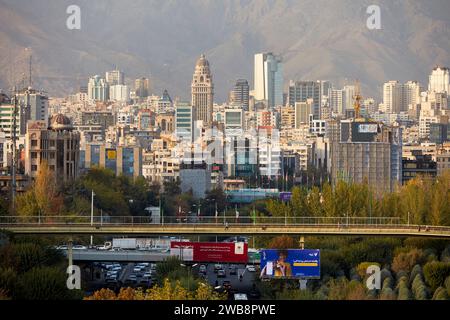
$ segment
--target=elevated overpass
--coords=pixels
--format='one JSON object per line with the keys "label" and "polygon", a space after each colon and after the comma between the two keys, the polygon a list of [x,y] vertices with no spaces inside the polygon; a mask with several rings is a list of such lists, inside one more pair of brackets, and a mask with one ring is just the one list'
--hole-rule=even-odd
{"label": "elevated overpass", "polygon": [[244,218],[226,217],[204,217],[194,221],[172,218],[155,223],[148,217],[116,217],[106,220],[99,220],[97,216],[91,223],[89,217],[63,217],[0,217],[0,229],[16,234],[75,235],[105,235],[128,236],[174,236],[178,235],[215,236],[230,236],[241,235],[245,236],[268,235],[317,236],[325,235],[334,236],[377,236],[400,237],[421,237],[450,239],[450,227],[444,226],[421,226],[402,223],[401,219],[386,217],[352,217],[335,218],[321,217],[284,217],[252,219],[248,217]]}

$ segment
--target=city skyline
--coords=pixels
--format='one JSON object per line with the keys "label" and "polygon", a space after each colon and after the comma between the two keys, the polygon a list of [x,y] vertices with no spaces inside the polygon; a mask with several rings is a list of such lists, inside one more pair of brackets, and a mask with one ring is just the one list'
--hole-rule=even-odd
{"label": "city skyline", "polygon": [[[51,6],[45,13],[42,9],[44,5],[29,4],[22,6],[25,2],[5,0],[1,5],[2,20],[7,21],[13,26],[18,20],[34,32],[27,35],[21,35],[27,45],[11,45],[16,42],[7,29],[2,30],[5,39],[11,39],[5,50],[1,54],[0,65],[5,71],[0,78],[0,87],[7,89],[10,85],[11,71],[9,65],[14,64],[19,71],[15,81],[20,81],[23,73],[28,74],[27,46],[33,55],[33,76],[35,87],[46,89],[51,95],[61,90],[66,94],[74,92],[90,76],[112,70],[117,66],[131,79],[148,76],[151,80],[154,94],[165,89],[184,100],[188,100],[192,65],[201,53],[206,53],[212,65],[212,71],[215,76],[216,98],[218,102],[224,102],[235,80],[241,78],[253,83],[253,54],[260,52],[272,52],[283,57],[285,72],[285,84],[290,80],[309,80],[316,79],[329,80],[341,87],[357,79],[361,80],[362,92],[377,99],[381,98],[382,83],[390,80],[427,82],[425,72],[436,65],[446,65],[449,59],[448,36],[444,31],[449,19],[439,13],[447,11],[448,2],[434,1],[434,5],[425,7],[422,3],[413,1],[410,10],[404,3],[398,9],[386,2],[382,7],[382,29],[369,31],[366,26],[365,2],[358,5],[345,0],[322,6],[318,27],[310,19],[317,11],[303,2],[295,3],[252,1],[247,5],[205,2],[204,13],[196,22],[182,19],[186,32],[177,33],[176,26],[170,26],[160,18],[165,16],[159,10],[179,15],[193,12],[191,4],[168,2],[152,11],[150,5],[143,2],[135,7],[129,8],[129,14],[120,16],[125,6],[119,2],[108,2],[110,13],[108,29],[98,24],[102,15],[101,8],[106,4],[99,0],[91,4],[84,1],[79,2],[82,14],[81,30],[68,30],[65,26],[67,16],[63,3]],[[265,8],[261,18],[261,22],[253,26],[243,21],[251,21],[255,18],[251,11]],[[227,10],[247,18],[235,22],[231,15],[217,15],[219,10]],[[144,45],[135,45],[129,41],[137,36],[152,43],[151,49]],[[207,16],[213,17],[228,37],[219,36]],[[201,42],[200,34],[195,30],[208,30],[209,34],[203,37],[206,41]],[[286,22],[278,26],[270,23],[275,18]],[[38,42],[36,36],[42,32],[48,35]],[[60,55],[48,51],[57,45]],[[51,22],[45,18],[48,14],[55,18]],[[409,18],[411,10],[416,11],[416,16]],[[157,29],[151,28],[153,22],[160,25]],[[297,14],[304,19],[294,19],[293,13]],[[431,27],[425,30],[421,26],[425,23]],[[298,32],[285,30],[288,23],[291,29]],[[148,27],[144,33],[139,25]],[[336,26],[333,33],[329,25]],[[132,23],[126,20],[135,16]],[[181,49],[181,56],[175,53]]]}

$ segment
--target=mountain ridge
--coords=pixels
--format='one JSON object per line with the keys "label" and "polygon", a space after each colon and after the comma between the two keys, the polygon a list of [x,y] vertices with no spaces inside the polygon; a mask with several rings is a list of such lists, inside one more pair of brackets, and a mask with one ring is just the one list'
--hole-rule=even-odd
{"label": "mountain ridge", "polygon": [[[196,60],[201,53],[205,53],[211,65],[216,93],[216,102],[224,102],[236,79],[245,78],[253,85],[253,55],[258,52],[270,51],[283,56],[285,85],[290,80],[330,80],[338,87],[357,79],[361,81],[363,95],[380,98],[383,82],[391,80],[417,80],[426,88],[428,75],[434,65],[450,65],[450,18],[443,12],[450,12],[450,2],[443,0],[432,0],[425,3],[419,0],[392,1],[352,0],[327,1],[323,0],[231,0],[227,1],[201,0],[178,1],[138,0],[124,2],[116,0],[76,1],[81,9],[81,30],[69,30],[65,27],[67,6],[74,4],[72,0],[44,0],[37,2],[22,0],[0,0],[0,42],[3,46],[0,55],[0,88],[7,90],[15,77],[16,84],[28,71],[26,47],[30,47],[33,55],[33,84],[53,94],[75,92],[78,86],[87,84],[89,75],[102,74],[116,66],[124,71],[130,83],[132,79],[143,76],[150,77],[153,92],[160,95],[166,87],[171,95],[189,100],[191,79]],[[366,8],[373,4],[380,4],[382,30],[368,30]],[[16,72],[10,70],[14,65]]]}

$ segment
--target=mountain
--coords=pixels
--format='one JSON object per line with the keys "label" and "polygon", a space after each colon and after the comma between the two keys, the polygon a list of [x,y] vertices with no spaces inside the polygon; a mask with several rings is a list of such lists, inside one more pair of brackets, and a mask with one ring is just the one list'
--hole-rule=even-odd
{"label": "mountain", "polygon": [[[89,75],[102,74],[117,65],[123,71],[131,84],[132,79],[143,76],[150,76],[153,93],[161,94],[165,87],[172,96],[189,99],[191,79],[196,60],[201,53],[205,53],[212,69],[217,102],[224,101],[236,78],[247,78],[253,84],[253,55],[258,52],[271,51],[282,56],[284,61],[285,84],[290,80],[329,79],[338,86],[359,79],[362,86],[363,95],[380,97],[382,83],[389,80],[417,80],[426,87],[428,74],[436,64],[450,66],[450,2],[446,0],[357,0],[132,0],[128,1],[116,0],[0,0],[0,88],[6,89],[28,75],[28,56],[32,53],[33,85],[55,96],[74,92],[79,85],[86,85]],[[70,30],[65,26],[68,15],[65,8],[75,3],[81,7],[81,30]],[[381,30],[370,30],[366,27],[367,7],[377,3],[381,9]]]}

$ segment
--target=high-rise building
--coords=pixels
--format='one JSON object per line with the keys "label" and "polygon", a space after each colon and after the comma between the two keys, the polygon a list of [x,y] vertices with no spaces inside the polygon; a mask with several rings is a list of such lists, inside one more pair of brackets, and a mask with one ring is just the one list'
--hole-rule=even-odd
{"label": "high-rise building", "polygon": [[345,94],[344,90],[334,89],[330,89],[329,94],[329,105],[331,110],[341,115],[345,115],[345,104],[344,102]]}
{"label": "high-rise building", "polygon": [[328,124],[327,134],[330,139],[331,147],[331,175],[333,184],[335,184],[340,180],[358,183],[367,183],[379,192],[385,192],[392,191],[397,184],[401,183],[402,175],[402,132],[400,127],[390,127],[374,122],[356,122],[347,120],[345,121],[333,121]]}
{"label": "high-rise building", "polygon": [[120,85],[124,85],[124,73],[121,71],[117,69],[112,71],[106,72],[106,82],[107,82],[109,86]]}
{"label": "high-rise building", "polygon": [[175,134],[177,138],[185,141],[192,142],[193,140],[194,129],[195,113],[195,108],[190,104],[186,102],[177,102],[175,106]]}
{"label": "high-rise building", "polygon": [[345,85],[343,89],[344,92],[343,99],[344,106],[346,111],[349,110],[354,109],[354,104],[353,106],[354,101],[354,97],[355,95],[356,89],[354,85]]}
{"label": "high-rise building", "polygon": [[379,110],[387,113],[397,113],[404,112],[408,111],[410,105],[414,106],[420,102],[420,84],[416,81],[409,81],[404,84],[402,84],[397,81],[388,81],[383,86],[383,99],[382,108]]}
{"label": "high-rise building", "polygon": [[312,113],[315,117],[319,118],[320,114],[321,100],[321,82],[317,81],[293,81],[291,80],[289,85],[288,98],[288,102],[290,106],[294,106],[298,102],[305,102],[309,99],[312,99]]}
{"label": "high-rise building", "polygon": [[383,84],[383,110],[380,110],[386,113],[399,113],[402,111],[407,111],[407,109],[404,109],[403,98],[403,85],[396,81],[390,81]]}
{"label": "high-rise building", "polygon": [[194,107],[196,116],[195,120],[202,120],[204,126],[211,125],[212,121],[214,89],[213,81],[209,63],[204,54],[202,54],[196,63],[195,69],[191,86],[192,106]]}
{"label": "high-rise building", "polygon": [[302,124],[308,124],[310,119],[311,115],[313,115],[313,99],[307,99],[307,101],[303,102],[296,102],[295,105],[295,127],[296,129],[300,128]]}
{"label": "high-rise building", "polygon": [[249,110],[249,85],[247,80],[243,79],[238,79],[231,93],[230,102],[231,104],[240,105],[244,108],[245,112]]}
{"label": "high-rise building", "polygon": [[78,176],[80,144],[80,135],[78,131],[74,131],[70,120],[65,116],[61,114],[55,114],[50,121],[50,126],[44,121],[28,121],[27,126],[25,156],[25,173],[31,177],[35,178],[43,162],[46,161],[50,170],[54,172],[58,180],[66,182],[74,179]]}
{"label": "high-rise building", "polygon": [[259,53],[254,55],[254,98],[258,101],[264,101],[267,107],[271,108],[283,105],[283,68],[281,58],[273,55],[272,53]]}
{"label": "high-rise building", "polygon": [[410,105],[415,105],[420,103],[420,90],[421,92],[420,84],[416,81],[407,81],[403,86],[403,102],[402,111],[407,111]]}
{"label": "high-rise building", "polygon": [[128,86],[126,85],[117,84],[115,85],[111,85],[110,88],[109,94],[110,100],[120,102],[125,102],[129,101],[130,97],[130,91]]}
{"label": "high-rise building", "polygon": [[[17,93],[12,99],[4,99],[3,103],[0,104],[0,130],[4,131],[9,140],[12,136],[12,130],[14,119],[14,104],[16,103],[17,107],[16,122],[16,136],[24,135],[26,132],[27,121],[32,120],[34,121],[39,120],[43,121],[48,124],[48,97],[42,93],[30,88],[29,88]],[[17,102],[13,102],[15,98]]]}
{"label": "high-rise building", "polygon": [[442,93],[444,92],[448,94],[446,95],[450,95],[450,72],[449,68],[447,68],[438,66],[433,69],[433,70],[429,77],[429,91],[433,91],[435,92]]}
{"label": "high-rise building", "polygon": [[88,98],[93,101],[107,101],[109,98],[109,86],[105,79],[101,78],[99,75],[95,75],[95,76],[90,78],[88,84]]}
{"label": "high-rise building", "polygon": [[150,83],[148,78],[142,77],[143,78],[136,79],[135,82],[135,93],[136,97],[141,98],[145,98],[149,96],[150,92]]}

